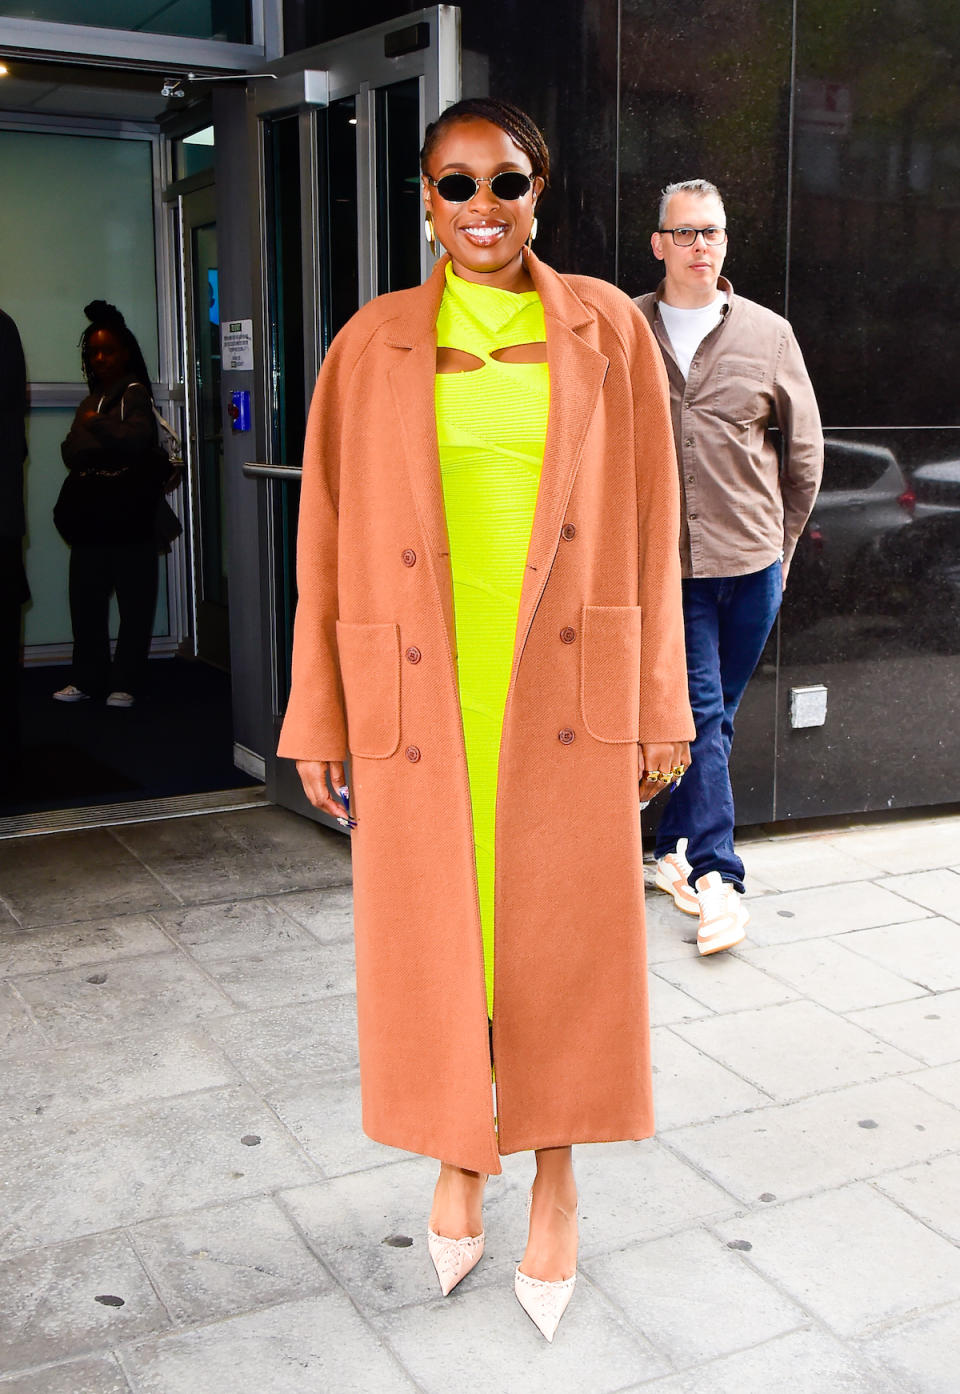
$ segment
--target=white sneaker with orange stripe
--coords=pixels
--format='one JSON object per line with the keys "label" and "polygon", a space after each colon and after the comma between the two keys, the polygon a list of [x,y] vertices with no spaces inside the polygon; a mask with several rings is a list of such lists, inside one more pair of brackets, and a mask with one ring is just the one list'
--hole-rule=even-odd
{"label": "white sneaker with orange stripe", "polygon": [[704,956],[733,947],[745,938],[745,927],[749,920],[749,912],[743,902],[743,898],[734,885],[723,881],[720,872],[714,871],[701,876],[696,882],[696,896],[699,912],[698,947],[700,955]]}
{"label": "white sneaker with orange stripe", "polygon": [[685,839],[678,843],[677,849],[656,861],[655,886],[672,896],[678,909],[690,915],[699,915],[700,911],[698,899],[688,880],[691,867],[684,854],[686,843]]}

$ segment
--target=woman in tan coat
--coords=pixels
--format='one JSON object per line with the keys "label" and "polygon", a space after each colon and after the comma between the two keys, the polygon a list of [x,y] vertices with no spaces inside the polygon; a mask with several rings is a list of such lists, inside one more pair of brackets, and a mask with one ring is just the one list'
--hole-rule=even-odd
{"label": "woman in tan coat", "polygon": [[[550,161],[540,132],[517,107],[479,98],[450,107],[429,130],[421,157],[427,234],[448,251],[423,287],[384,295],[363,307],[334,340],[319,376],[304,447],[292,692],[278,751],[295,760],[311,802],[336,817],[349,750],[363,1124],[370,1137],[442,1160],[427,1239],[446,1293],[481,1257],[483,1185],[505,1152],[537,1152],[527,1248],[515,1279],[518,1298],[550,1340],[572,1291],[578,1242],[571,1144],[646,1137],[653,1131],[639,809],[686,762],[693,729],[686,693],[678,560],[678,486],[663,362],[643,317],[622,293],[600,280],[555,274],[528,249]],[[497,701],[477,689],[496,668]],[[494,830],[489,865],[481,846],[487,821]]]}

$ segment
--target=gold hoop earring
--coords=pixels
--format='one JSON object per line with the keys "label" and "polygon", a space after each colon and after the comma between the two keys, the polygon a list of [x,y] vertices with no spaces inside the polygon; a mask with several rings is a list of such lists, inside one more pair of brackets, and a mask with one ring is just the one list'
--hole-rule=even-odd
{"label": "gold hoop earring", "polygon": [[439,254],[437,250],[438,246],[433,220],[431,215],[427,213],[424,219],[424,232],[427,243],[432,253],[435,257]]}
{"label": "gold hoop earring", "polygon": [[538,231],[538,221],[536,216],[534,216],[532,221],[527,243],[528,248],[532,248],[532,241],[536,238]]}

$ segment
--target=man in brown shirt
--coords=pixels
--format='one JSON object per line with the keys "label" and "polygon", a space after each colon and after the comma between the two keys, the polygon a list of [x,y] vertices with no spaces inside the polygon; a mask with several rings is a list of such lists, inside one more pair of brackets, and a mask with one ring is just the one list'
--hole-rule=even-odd
{"label": "man in brown shirt", "polygon": [[[794,548],[814,504],[822,473],[823,441],[816,399],[793,333],[785,319],[740,296],[720,273],[728,245],[724,207],[717,188],[703,179],[668,185],[660,202],[658,229],[651,238],[654,255],[664,263],[665,277],[656,291],[636,298],[661,347],[668,375],[682,495],[680,543],[689,689],[697,731],[690,769],[666,805],[656,839],[657,886],[671,894],[679,908],[699,917],[698,945],[701,955],[731,947],[743,939],[749,915],[742,901],[744,867],[734,848],[734,806],[728,770],[735,714],[776,617]],[[780,452],[770,433],[779,430]]]}

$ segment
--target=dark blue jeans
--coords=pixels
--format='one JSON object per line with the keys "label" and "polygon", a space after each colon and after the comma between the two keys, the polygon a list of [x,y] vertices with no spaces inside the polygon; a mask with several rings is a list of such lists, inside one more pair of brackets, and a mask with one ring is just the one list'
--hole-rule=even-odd
{"label": "dark blue jeans", "polygon": [[689,692],[697,735],[691,747],[691,767],[676,791],[668,799],[657,833],[655,855],[659,858],[675,850],[679,839],[687,838],[686,856],[691,865],[690,882],[714,870],[743,892],[744,866],[734,849],[734,806],[729,770],[735,715],[744,692],[758,662],[780,606],[782,594],[782,566],[778,560],[760,572],[729,578],[686,579],[682,582]]}

